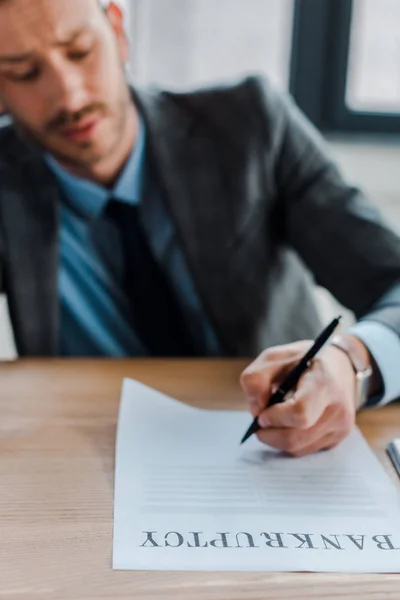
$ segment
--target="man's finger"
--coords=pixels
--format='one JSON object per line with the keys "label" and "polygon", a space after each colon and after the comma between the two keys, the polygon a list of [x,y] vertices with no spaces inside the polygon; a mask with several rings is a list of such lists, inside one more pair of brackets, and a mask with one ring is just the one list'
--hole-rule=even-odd
{"label": "man's finger", "polygon": [[243,390],[250,403],[251,411],[255,410],[259,413],[267,404],[270,396],[273,390],[274,383],[280,382],[293,367],[295,363],[291,358],[286,360],[270,362],[255,361],[241,374],[240,382]]}
{"label": "man's finger", "polygon": [[329,403],[329,394],[327,390],[326,383],[320,375],[312,370],[310,370],[300,379],[297,390],[292,395],[288,395],[284,402],[267,408],[259,416],[259,424],[263,427],[285,427],[303,429],[308,429],[316,424],[323,414]]}
{"label": "man's finger", "polygon": [[317,447],[321,440],[331,433],[328,428],[329,426],[328,421],[323,420],[307,430],[303,430],[294,428],[269,428],[260,430],[257,434],[258,439],[262,442],[272,447],[292,455],[296,455],[305,448],[311,447]]}
{"label": "man's finger", "polygon": [[340,434],[336,432],[332,432],[327,434],[323,437],[319,439],[311,444],[302,448],[292,455],[299,458],[319,451],[328,450],[334,447],[342,441],[346,437],[346,433]]}

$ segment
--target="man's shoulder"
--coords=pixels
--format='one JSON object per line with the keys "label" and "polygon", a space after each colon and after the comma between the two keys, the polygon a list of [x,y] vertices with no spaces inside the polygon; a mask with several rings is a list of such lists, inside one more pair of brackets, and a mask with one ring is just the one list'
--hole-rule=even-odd
{"label": "man's shoulder", "polygon": [[249,125],[258,130],[265,123],[269,131],[278,125],[284,112],[282,108],[286,102],[285,95],[266,77],[258,75],[250,75],[243,78],[232,79],[216,85],[205,86],[182,90],[176,90],[161,88],[154,86],[139,91],[139,97],[143,101],[145,108],[149,108],[158,117],[165,118],[174,117],[194,119],[203,125],[212,124],[217,126],[219,131],[226,130],[233,134],[234,128],[239,137],[249,131]]}
{"label": "man's shoulder", "polygon": [[18,162],[19,162],[18,149],[22,144],[12,120],[7,116],[0,116],[0,168],[3,166],[9,166]]}
{"label": "man's shoulder", "polygon": [[265,99],[267,102],[273,100],[279,92],[275,86],[267,76],[256,74],[252,74],[245,77],[233,78],[224,80],[219,83],[194,87],[181,90],[176,90],[164,88],[153,88],[159,96],[165,96],[178,99],[208,103],[208,102],[221,99],[225,101],[228,100],[247,100],[254,96]]}
{"label": "man's shoulder", "polygon": [[199,87],[190,88],[182,90],[175,90],[163,88],[149,88],[160,101],[166,99],[199,108],[220,103],[233,103],[240,104],[248,102],[252,100],[264,102],[267,107],[272,109],[276,103],[280,93],[268,77],[255,74],[250,76],[226,80],[218,84]]}

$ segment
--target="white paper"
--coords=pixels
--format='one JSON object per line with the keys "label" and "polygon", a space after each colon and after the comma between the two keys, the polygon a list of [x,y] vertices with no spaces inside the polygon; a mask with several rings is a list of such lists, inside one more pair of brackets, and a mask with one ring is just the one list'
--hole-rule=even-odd
{"label": "white paper", "polygon": [[119,417],[116,456],[113,568],[117,569],[170,570],[319,571],[344,572],[400,572],[400,505],[398,492],[357,429],[335,449],[302,458],[291,458],[261,444],[254,435],[243,447],[238,444],[251,420],[247,412],[208,411],[190,407],[132,380],[124,380]]}

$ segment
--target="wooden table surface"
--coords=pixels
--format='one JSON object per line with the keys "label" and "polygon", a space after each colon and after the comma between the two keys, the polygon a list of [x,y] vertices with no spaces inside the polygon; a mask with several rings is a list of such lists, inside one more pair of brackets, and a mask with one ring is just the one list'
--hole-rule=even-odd
{"label": "wooden table surface", "polygon": [[[0,364],[0,600],[7,600],[117,600],[121,599],[154,600],[230,600],[327,599],[400,599],[400,575],[351,575],[286,573],[277,574],[243,573],[118,572],[111,569],[113,521],[114,449],[121,382],[123,377],[132,377],[182,401],[206,408],[245,408],[238,382],[239,374],[246,363],[241,361],[93,361],[27,360]],[[359,426],[398,485],[393,468],[383,452],[387,442],[400,434],[400,404],[360,414]]]}

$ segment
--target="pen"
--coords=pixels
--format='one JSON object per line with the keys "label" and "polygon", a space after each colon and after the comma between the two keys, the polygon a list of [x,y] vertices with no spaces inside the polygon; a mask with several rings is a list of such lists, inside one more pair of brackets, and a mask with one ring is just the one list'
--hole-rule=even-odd
{"label": "pen", "polygon": [[[311,361],[328,340],[341,320],[341,315],[332,321],[322,332],[316,339],[313,345],[301,359],[297,365],[293,368],[282,382],[280,386],[271,397],[267,406],[269,407],[283,402],[286,395],[298,382],[301,376],[309,366]],[[249,428],[241,440],[241,445],[253,434],[257,432],[261,428],[258,422],[258,417],[255,417]]]}
{"label": "pen", "polygon": [[395,468],[400,478],[400,440],[396,440],[392,441],[387,447],[387,452],[392,461],[393,465]]}

